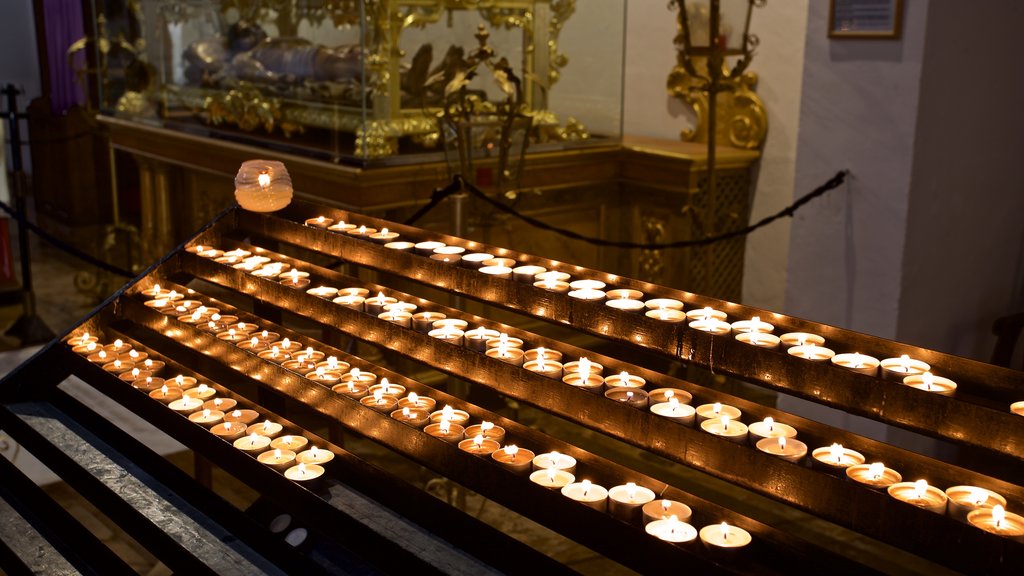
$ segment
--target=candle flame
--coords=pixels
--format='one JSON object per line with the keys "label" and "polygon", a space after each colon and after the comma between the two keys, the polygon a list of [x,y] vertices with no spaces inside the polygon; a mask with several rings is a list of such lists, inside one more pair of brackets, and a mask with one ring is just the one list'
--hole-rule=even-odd
{"label": "candle flame", "polygon": [[240,410],[236,409],[231,414],[232,417],[237,419],[241,417],[242,416],[242,412]]}
{"label": "candle flame", "polygon": [[624,401],[628,402],[632,401],[634,396],[634,392],[632,391],[627,391],[626,394]]}
{"label": "candle flame", "polygon": [[275,459],[281,459],[283,455],[281,449],[279,448],[275,448],[273,454]]}
{"label": "candle flame", "polygon": [[138,378],[138,377],[141,372],[141,371],[138,367],[132,369],[131,373],[133,378]]}
{"label": "candle flame", "polygon": [[418,394],[414,392],[410,392],[408,396],[408,400],[415,406],[418,406],[420,401]]}
{"label": "candle flame", "polygon": [[483,421],[480,426],[480,429],[485,432],[486,432],[494,428],[494,424],[491,422],[487,421]]}
{"label": "candle flame", "polygon": [[934,381],[932,373],[929,371],[927,371],[922,374],[922,380],[926,390],[931,391]]}
{"label": "candle flame", "polygon": [[139,356],[139,352],[136,350],[131,350],[130,352],[129,350],[129,355],[132,360],[136,360]]}
{"label": "candle flame", "polygon": [[374,399],[377,404],[382,404],[383,402],[383,389],[378,389],[374,391]]}
{"label": "candle flame", "polygon": [[209,387],[205,384],[200,384],[197,388],[197,392],[201,394],[206,392],[206,391]]}
{"label": "candle flame", "polygon": [[[661,501],[661,505],[664,513],[666,513],[670,510],[671,506],[671,501],[667,499],[664,499]],[[673,515],[672,518],[675,518],[675,515]]]}
{"label": "candle flame", "polygon": [[163,396],[167,396],[169,389],[167,385],[165,383],[161,388],[161,392]]}
{"label": "candle flame", "polygon": [[299,474],[304,475],[306,474],[306,466],[305,464],[300,462],[298,465],[298,470]]}
{"label": "candle flame", "polygon": [[768,428],[769,432],[774,432],[774,419],[770,416],[765,418],[763,422]]}
{"label": "candle flame", "polygon": [[713,405],[713,414],[717,416],[718,415],[722,412],[722,404],[716,401]]}
{"label": "candle flame", "polygon": [[[154,284],[152,290],[156,293],[160,293],[162,290],[160,285],[158,284]],[[88,336],[88,333],[86,333],[86,336]]]}
{"label": "candle flame", "polygon": [[729,533],[729,526],[726,522],[722,522],[720,526],[721,530],[722,539],[727,540]]}
{"label": "candle flame", "polygon": [[144,363],[144,367],[148,369],[152,368],[153,364],[153,360],[151,359],[146,359]]}
{"label": "candle flame", "polygon": [[729,426],[731,418],[727,415],[723,415],[721,418],[722,430],[724,432],[728,431]]}
{"label": "candle flame", "polygon": [[910,372],[910,364],[911,360],[908,355],[905,354],[900,356],[900,367],[903,372]]}
{"label": "candle flame", "polygon": [[921,479],[914,482],[914,493],[916,499],[920,499],[924,498],[927,492],[929,486],[926,480]]}
{"label": "candle flame", "polygon": [[787,440],[785,437],[779,437],[778,440],[778,446],[780,451],[785,451]]}
{"label": "candle flame", "polygon": [[383,304],[385,299],[385,297],[382,292],[383,291],[379,291],[377,297],[376,296],[377,304]]}
{"label": "candle flame", "polygon": [[116,359],[114,362],[114,366],[116,369],[120,369],[122,365],[122,363],[120,359]]}
{"label": "candle flame", "polygon": [[365,225],[361,225],[358,230],[358,233],[361,234],[366,234],[366,231],[367,229]]}
{"label": "candle flame", "polygon": [[223,404],[223,400],[219,398],[215,399],[214,398],[214,403],[215,407],[219,407]]}
{"label": "candle flame", "polygon": [[482,434],[478,434],[474,437],[473,441],[474,445],[476,448],[480,448],[483,444],[484,438]]}
{"label": "candle flame", "polygon": [[542,360],[546,359],[546,349],[543,347],[538,347],[536,350],[536,357],[538,360]]}
{"label": "candle flame", "polygon": [[[350,370],[351,380],[361,380],[361,372],[359,368],[353,368]],[[387,391],[389,384],[387,378],[382,378],[381,383],[384,390]]]}
{"label": "candle flame", "polygon": [[283,437],[282,438],[282,442],[287,445],[291,445],[293,439],[291,435],[287,435]]}
{"label": "candle flame", "polygon": [[203,409],[202,414],[203,418],[209,418],[211,414],[211,410],[209,409]]}
{"label": "candle flame", "polygon": [[442,434],[449,434],[451,425],[449,419],[442,418],[439,425],[439,429]]}
{"label": "candle flame", "polygon": [[992,508],[992,518],[996,529],[1002,528],[1002,524],[1005,520],[1005,508],[1001,505],[998,504]]}
{"label": "candle flame", "polygon": [[184,376],[180,374],[175,377],[175,380],[178,385],[179,386],[183,385],[184,381]]}
{"label": "candle flame", "polygon": [[628,482],[626,485],[627,496],[631,501],[635,499],[637,491],[637,485],[633,482]]}
{"label": "candle flame", "polygon": [[100,359],[106,359],[107,355],[106,351],[101,350],[98,354]]}
{"label": "candle flame", "polygon": [[260,436],[256,433],[254,432],[250,434],[249,439],[250,443],[255,444],[259,437]]}
{"label": "candle flame", "polygon": [[347,384],[348,391],[354,393],[355,391],[355,387],[354,383],[351,379]]}
{"label": "candle flame", "polygon": [[516,445],[509,445],[504,448],[505,454],[513,458],[515,457],[519,450]]}
{"label": "candle flame", "polygon": [[671,397],[668,402],[670,407],[670,409],[674,414],[679,408],[679,401],[677,398]]}
{"label": "candle flame", "polygon": [[259,338],[255,336],[251,338],[250,343],[252,347],[256,347],[259,343]]}
{"label": "candle flame", "polygon": [[584,381],[588,380],[591,370],[591,362],[587,357],[582,357],[578,363],[578,367],[581,379]]}
{"label": "candle flame", "polygon": [[797,338],[797,345],[802,346],[806,345],[807,337],[806,339],[806,334],[801,333]]}
{"label": "candle flame", "polygon": [[229,431],[232,429],[232,422],[225,422],[223,426],[224,426],[224,430]]}
{"label": "candle flame", "polygon": [[536,362],[537,371],[542,372],[546,371],[546,362],[543,353],[538,355]]}
{"label": "candle flame", "polygon": [[265,192],[269,186],[271,181],[271,178],[269,174],[265,172],[261,172],[257,177],[257,182],[261,189]]}
{"label": "candle flame", "polygon": [[272,422],[268,420],[265,420],[263,424],[263,430],[266,432],[270,430],[272,425]]}
{"label": "candle flame", "polygon": [[870,465],[868,471],[869,478],[873,480],[879,480],[884,474],[885,467],[883,463],[879,462],[875,462]]}
{"label": "candle flame", "polygon": [[583,490],[583,496],[587,496],[592,486],[592,484],[590,480],[585,479],[581,482],[581,486]]}
{"label": "candle flame", "polygon": [[235,328],[229,328],[228,333],[229,337],[234,337],[236,333],[236,332]]}
{"label": "candle flame", "polygon": [[547,478],[549,482],[553,482],[555,478],[556,474],[556,469],[552,467],[547,469]]}
{"label": "candle flame", "polygon": [[286,349],[290,348],[291,343],[289,338],[285,337],[282,341],[282,346]]}
{"label": "candle flame", "polygon": [[318,456],[319,450],[316,446],[312,446],[310,450],[310,454],[312,458],[317,458]]}
{"label": "candle flame", "polygon": [[862,355],[856,352],[851,355],[851,363],[853,368],[862,368],[864,365],[864,360]]}
{"label": "candle flame", "polygon": [[842,462],[843,452],[844,454],[844,449],[842,445],[837,443],[833,443],[830,447],[830,456],[835,463],[838,464]]}
{"label": "candle flame", "polygon": [[977,506],[981,506],[988,499],[988,495],[986,491],[980,488],[972,488],[970,491],[970,501],[974,503]]}
{"label": "candle flame", "polygon": [[412,418],[411,417],[411,413],[409,408],[407,407],[403,407],[402,410],[402,414],[403,418],[408,419]]}

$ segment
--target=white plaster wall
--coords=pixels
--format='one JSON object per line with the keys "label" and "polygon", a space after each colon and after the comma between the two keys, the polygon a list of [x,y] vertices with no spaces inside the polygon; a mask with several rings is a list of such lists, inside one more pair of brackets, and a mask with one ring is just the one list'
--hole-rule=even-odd
{"label": "white plaster wall", "polygon": [[929,6],[926,56],[923,71],[903,270],[898,340],[987,361],[995,344],[990,325],[999,316],[1024,311],[1020,274],[1024,261],[1024,187],[1018,169],[1024,149],[1024,76],[1009,71],[1019,68],[1016,31],[1024,18],[1024,4],[1018,0],[994,0],[969,4],[941,2]]}
{"label": "white plaster wall", "polygon": [[[799,114],[808,0],[770,1],[764,9],[755,9],[750,30],[762,40],[750,69],[759,75],[758,92],[764,101],[769,117],[769,129],[752,207],[752,219],[758,219],[788,205],[792,201]],[[628,4],[625,103],[625,134],[677,139],[682,130],[693,125],[693,115],[679,100],[669,97],[665,85],[668,74],[675,64],[674,36],[676,31],[676,11],[669,11],[664,3],[645,0],[634,0]],[[748,237],[745,261],[743,303],[776,310],[783,309],[789,245],[789,220],[782,220]]]}

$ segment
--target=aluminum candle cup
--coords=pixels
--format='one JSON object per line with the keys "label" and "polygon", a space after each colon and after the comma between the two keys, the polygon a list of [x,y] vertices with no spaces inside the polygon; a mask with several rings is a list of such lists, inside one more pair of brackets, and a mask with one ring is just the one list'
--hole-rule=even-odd
{"label": "aluminum candle cup", "polygon": [[244,428],[256,421],[259,417],[259,413],[254,410],[246,409],[236,409],[225,413],[224,420],[226,422],[235,422],[241,424]]}
{"label": "aluminum candle cup", "polygon": [[351,380],[345,383],[337,384],[332,387],[332,391],[356,400],[358,400],[364,397],[368,394],[368,388],[367,383],[351,381]]}
{"label": "aluminum candle cup", "polygon": [[529,360],[522,365],[525,369],[559,381],[563,375],[563,368],[561,363],[553,360]]}
{"label": "aluminum candle cup", "polygon": [[857,353],[847,353],[843,354],[838,354],[832,357],[831,361],[834,365],[863,374],[870,376],[877,376],[879,365],[879,361],[873,357]]}
{"label": "aluminum candle cup", "polygon": [[358,295],[348,294],[334,298],[332,302],[341,306],[360,312],[364,311],[365,298]]}
{"label": "aluminum candle cup", "polygon": [[429,413],[429,412],[433,411],[436,405],[436,401],[430,397],[418,395],[417,393],[413,392],[407,396],[399,400],[399,408],[408,408]]}
{"label": "aluminum candle cup", "polygon": [[[379,384],[371,385],[369,389],[369,395],[375,395],[379,389],[382,394],[400,397],[406,393],[406,388],[401,385],[389,382],[387,378],[383,378]],[[365,372],[360,372],[357,380],[361,380],[365,382],[365,376],[370,373]]]}
{"label": "aluminum candle cup", "polygon": [[577,387],[592,393],[602,393],[604,386],[604,381],[602,377],[596,374],[591,373],[585,379],[581,373],[576,372],[568,373],[563,374],[562,381],[566,384]]}
{"label": "aluminum candle cup", "polygon": [[604,366],[596,362],[592,362],[585,358],[581,359],[582,360],[569,362],[564,364],[563,369],[566,374],[585,371],[592,375],[603,375]]}
{"label": "aluminum candle cup", "polygon": [[491,457],[500,465],[516,474],[528,476],[532,470],[532,462],[535,456],[532,451],[518,447],[514,445],[510,445],[492,452]]}
{"label": "aluminum candle cup", "polygon": [[402,311],[389,310],[379,314],[378,318],[398,325],[407,328],[411,328],[412,314]]}
{"label": "aluminum candle cup", "polygon": [[645,312],[645,316],[652,319],[668,323],[680,323],[686,320],[686,316],[682,311],[668,308],[659,308],[661,309],[648,310]]}
{"label": "aluminum candle cup", "polygon": [[613,401],[618,402],[637,409],[646,410],[649,402],[648,395],[644,390],[636,388],[618,386],[609,389],[604,393],[605,397]]}
{"label": "aluminum candle cup", "polygon": [[149,392],[150,397],[164,404],[168,404],[183,397],[183,391],[177,386],[170,387],[165,384],[160,388]]}
{"label": "aluminum candle cup", "polygon": [[788,349],[795,346],[806,346],[810,345],[819,346],[823,346],[826,340],[819,335],[803,332],[792,332],[784,334],[780,337],[781,344],[783,348]]}
{"label": "aluminum candle cup", "polygon": [[465,248],[460,247],[456,246],[443,246],[433,250],[433,255],[450,256],[455,256],[459,257],[455,260],[461,260],[461,255],[466,252]]}
{"label": "aluminum candle cup", "polygon": [[246,430],[246,435],[255,434],[273,439],[283,432],[283,427],[281,424],[267,420],[261,423],[255,423],[248,426]]}
{"label": "aluminum candle cup", "polygon": [[433,241],[423,241],[415,244],[414,249],[417,254],[428,256],[432,254],[435,249],[446,246],[443,242]]}
{"label": "aluminum candle cup", "polygon": [[582,289],[572,290],[570,284],[570,290],[567,295],[572,298],[584,301],[597,302],[603,300],[606,295],[604,291],[595,289]]}
{"label": "aluminum candle cup", "polygon": [[730,333],[731,329],[731,325],[727,322],[718,320],[711,318],[713,319],[699,320],[693,321],[688,324],[690,328],[714,335],[724,335]]}
{"label": "aluminum candle cup", "polygon": [[737,340],[746,344],[768,349],[775,349],[779,347],[780,343],[780,339],[772,334],[757,332],[740,333],[735,336]]}
{"label": "aluminum candle cup", "polygon": [[327,286],[318,286],[307,290],[306,293],[310,295],[329,300],[331,300],[337,296],[338,291],[336,288]]}
{"label": "aluminum candle cup", "polygon": [[1005,498],[996,492],[975,486],[953,486],[944,491],[948,499],[947,506],[947,511],[949,515],[963,522],[967,522],[968,514],[974,510],[985,509],[991,509],[998,505],[1006,507],[1007,503]]}
{"label": "aluminum candle cup", "polygon": [[257,460],[261,463],[281,472],[283,472],[295,464],[295,452],[285,449],[276,448],[263,452],[257,456]]}
{"label": "aluminum candle cup", "polygon": [[335,232],[344,233],[350,230],[358,228],[355,224],[348,223],[344,221],[339,221],[332,225],[328,226],[328,230]]}
{"label": "aluminum candle cup", "polygon": [[700,541],[713,553],[733,555],[738,553],[752,542],[751,534],[741,528],[723,523],[703,527],[699,532]]}
{"label": "aluminum candle cup", "polygon": [[606,298],[605,305],[618,310],[625,312],[637,313],[646,309],[644,304],[640,299],[644,295],[640,292],[635,290],[623,289],[609,291],[605,294]]}
{"label": "aluminum candle cup", "polygon": [[418,332],[428,334],[433,328],[433,323],[436,321],[445,319],[446,315],[439,312],[424,311],[414,314],[411,319],[412,323],[412,328]]}
{"label": "aluminum candle cup", "polygon": [[[161,388],[165,385],[165,381],[162,378],[149,376],[145,376],[138,379],[130,381],[132,387],[138,390],[148,393],[152,392]],[[182,395],[186,396],[190,395],[182,388]],[[141,374],[149,374],[144,372]]]}
{"label": "aluminum candle cup", "polygon": [[500,257],[496,257],[484,262],[484,266],[499,266],[511,268],[515,268],[517,265],[517,261],[511,258]]}
{"label": "aluminum candle cup", "polygon": [[382,228],[379,232],[369,235],[370,240],[378,244],[386,244],[394,241],[400,236],[398,233],[390,231],[386,228]]}
{"label": "aluminum candle cup", "polygon": [[276,449],[289,450],[295,452],[303,449],[308,443],[308,439],[303,436],[293,435],[287,435],[273,439],[270,445],[272,449]]}
{"label": "aluminum candle cup", "polygon": [[888,358],[884,359],[880,362],[881,374],[883,378],[902,382],[906,376],[920,375],[930,371],[930,365],[922,361],[910,358],[908,355],[903,355],[898,358]]}
{"label": "aluminum candle cup", "polygon": [[862,464],[851,466],[846,469],[846,475],[848,479],[871,488],[880,489],[886,489],[890,486],[902,481],[902,476],[896,471],[890,468],[885,467],[883,463],[878,462],[870,464]]}
{"label": "aluminum candle cup", "polygon": [[808,449],[804,443],[796,439],[788,439],[784,437],[766,438],[757,442],[756,447],[759,450],[770,455],[775,456],[794,463],[798,463],[806,456]]}
{"label": "aluminum candle cup", "polygon": [[791,426],[782,423],[776,422],[770,416],[761,421],[752,423],[748,427],[749,439],[751,444],[755,444],[762,439],[784,437],[788,439],[797,437],[797,430]]}
{"label": "aluminum candle cup", "polygon": [[681,404],[689,404],[692,400],[692,394],[684,390],[675,388],[658,388],[649,392],[649,396],[651,403],[659,403],[670,402],[673,397]]}
{"label": "aluminum candle cup", "polygon": [[168,405],[171,410],[180,414],[187,416],[201,409],[203,404],[201,399],[185,396],[180,399],[173,401]]}
{"label": "aluminum candle cup", "polygon": [[471,439],[478,435],[482,435],[486,439],[494,440],[499,444],[504,443],[506,434],[505,429],[490,422],[483,422],[483,423],[466,427],[465,433],[466,437]]}
{"label": "aluminum candle cup", "polygon": [[398,406],[398,398],[388,395],[381,395],[369,395],[365,396],[359,400],[362,405],[377,411],[380,412],[390,413]]}
{"label": "aluminum candle cup", "polygon": [[449,422],[446,427],[440,422],[435,422],[427,425],[423,430],[429,435],[438,438],[448,443],[457,444],[465,439],[465,428],[461,425]]}
{"label": "aluminum candle cup", "polygon": [[296,454],[296,460],[298,463],[313,464],[319,464],[321,465],[331,461],[334,459],[334,453],[329,450],[319,448],[315,446]]}
{"label": "aluminum candle cup", "polygon": [[428,257],[432,260],[445,264],[449,265],[453,265],[457,264],[461,260],[461,256],[454,254],[433,254]]}
{"label": "aluminum candle cup", "polygon": [[656,298],[645,301],[646,308],[650,310],[668,309],[682,311],[684,307],[684,303],[676,299],[664,298]]}
{"label": "aluminum candle cup", "polygon": [[603,487],[587,480],[568,484],[561,489],[562,495],[589,507],[602,512],[607,510],[608,491]]}
{"label": "aluminum candle cup", "polygon": [[535,483],[551,490],[559,490],[575,481],[575,476],[571,473],[566,471],[553,468],[536,470],[530,474],[530,480]]}
{"label": "aluminum candle cup", "polygon": [[359,296],[365,298],[369,297],[370,293],[369,289],[364,288],[360,287],[346,287],[338,290],[338,297],[347,296]]}
{"label": "aluminum candle cup", "polygon": [[400,251],[409,251],[414,248],[414,244],[410,242],[404,241],[399,241],[395,242],[390,242],[385,244],[385,248]]}
{"label": "aluminum candle cup", "polygon": [[922,374],[907,376],[902,381],[903,384],[923,391],[946,396],[951,396],[955,393],[957,386],[955,382],[949,379],[933,375],[927,371]]}
{"label": "aluminum candle cup", "polygon": [[561,294],[565,294],[570,291],[569,284],[565,282],[548,278],[549,279],[535,281],[532,286],[551,292]]}
{"label": "aluminum candle cup", "polygon": [[508,348],[515,348],[522,349],[524,342],[520,338],[510,337],[506,334],[500,332],[497,337],[487,340],[486,345],[488,349],[504,346]]}
{"label": "aluminum candle cup", "polygon": [[[374,384],[377,379],[376,375],[356,368],[351,368],[349,371],[341,376],[341,383],[344,384],[350,382],[361,383],[370,386],[369,393],[373,394],[375,390]],[[398,395],[405,393],[405,388],[400,385],[385,382],[386,379],[382,379],[380,386],[386,388],[385,394]]]}
{"label": "aluminum candle cup", "polygon": [[792,356],[806,360],[816,362],[825,362],[829,361],[835,356],[835,352],[828,348],[812,344],[802,346],[793,346],[787,349],[787,353]]}
{"label": "aluminum candle cup", "polygon": [[189,420],[206,428],[210,428],[222,422],[224,414],[222,411],[203,408],[202,410],[194,412],[188,415]]}
{"label": "aluminum candle cup", "polygon": [[627,372],[624,371],[617,374],[607,376],[605,379],[605,384],[609,387],[641,388],[647,383],[642,377],[631,375]]}
{"label": "aluminum candle cup", "polygon": [[487,265],[477,268],[479,272],[494,278],[505,279],[511,279],[513,268],[506,266]]}
{"label": "aluminum candle cup", "polygon": [[464,333],[466,347],[474,351],[484,353],[487,349],[487,341],[499,337],[499,332],[495,330],[483,328],[482,326],[474,329],[469,330]]}
{"label": "aluminum candle cup", "polygon": [[864,464],[865,458],[862,454],[856,451],[846,448],[839,444],[833,444],[828,447],[822,447],[815,449],[812,453],[812,462],[815,467],[837,474],[845,474],[845,469],[851,466]]}
{"label": "aluminum candle cup", "polygon": [[461,330],[450,326],[450,325],[446,325],[442,328],[434,328],[427,333],[431,337],[456,346],[462,346],[464,339],[464,332]]}
{"label": "aluminum candle cup", "polygon": [[692,426],[695,419],[695,409],[690,405],[681,403],[677,400],[673,398],[669,402],[665,402],[652,404],[650,408],[651,412],[658,415],[675,421],[687,426]]}
{"label": "aluminum candle cup", "polygon": [[682,522],[688,522],[692,515],[692,511],[689,506],[677,501],[665,499],[653,500],[642,507],[643,523],[646,524],[658,520],[666,520],[673,516]]}
{"label": "aluminum candle cup", "polygon": [[645,525],[645,531],[649,534],[667,542],[676,543],[683,543],[692,541],[696,538],[698,534],[695,528],[689,524],[680,520],[674,516],[668,517],[670,518],[653,521]]}
{"label": "aluminum candle cup", "polygon": [[299,463],[287,469],[284,474],[286,478],[301,484],[310,489],[314,489],[320,485],[324,472],[323,467],[315,464],[307,464]]}
{"label": "aluminum candle cup", "polygon": [[396,298],[384,296],[381,292],[377,295],[366,299],[363,304],[365,312],[374,316],[378,316],[383,312],[386,305],[397,303],[397,299]]}
{"label": "aluminum candle cup", "polygon": [[317,217],[305,220],[305,225],[318,228],[325,229],[331,226],[334,222],[334,220],[321,215]]}
{"label": "aluminum candle cup", "polygon": [[228,412],[233,410],[237,404],[236,400],[229,398],[212,398],[214,399],[206,400],[202,405],[202,409],[220,410],[218,411]]}
{"label": "aluminum candle cup", "polygon": [[544,267],[532,265],[524,265],[513,268],[512,274],[515,281],[523,283],[534,283],[536,275],[548,271]]}
{"label": "aluminum candle cup", "polygon": [[482,457],[488,456],[500,448],[500,444],[496,440],[484,438],[482,435],[476,435],[465,439],[458,443],[459,449],[474,455]]}
{"label": "aluminum candle cup", "polygon": [[701,429],[711,434],[723,437],[735,443],[747,443],[748,429],[746,425],[738,421],[733,421],[727,416],[723,416],[717,419],[708,419],[701,422],[700,425]]}
{"label": "aluminum candle cup", "polygon": [[990,533],[1024,543],[1024,517],[1007,511],[1002,505],[997,505],[993,508],[971,511],[966,518],[971,525]]}
{"label": "aluminum candle cup", "polygon": [[943,491],[933,486],[929,486],[925,480],[919,480],[915,482],[901,482],[890,485],[887,489],[889,495],[896,499],[929,511],[941,514],[945,514],[948,499]]}
{"label": "aluminum candle cup", "polygon": [[229,442],[232,442],[237,439],[242,437],[245,433],[246,426],[237,422],[223,422],[212,427],[211,432],[215,435]]}
{"label": "aluminum candle cup", "polygon": [[310,285],[309,274],[308,272],[303,272],[293,268],[292,270],[279,274],[277,278],[280,284],[291,288],[300,289],[305,289]]}
{"label": "aluminum candle cup", "polygon": [[626,484],[613,487],[608,491],[608,507],[611,514],[623,521],[635,524],[640,524],[642,520],[642,510],[643,506],[653,501],[655,497],[654,491],[631,482]]}
{"label": "aluminum candle cup", "polygon": [[365,226],[366,225],[361,225],[356,228],[346,230],[345,233],[350,236],[362,239],[369,239],[373,235],[377,233],[377,229]]}
{"label": "aluminum candle cup", "polygon": [[433,329],[440,329],[449,328],[464,331],[468,328],[468,322],[464,320],[456,318],[446,318],[446,319],[435,321],[433,325]]}
{"label": "aluminum candle cup", "polygon": [[103,365],[102,369],[113,374],[120,374],[126,372],[130,372],[135,366],[134,362],[123,361],[119,359],[114,359],[116,360]]}
{"label": "aluminum candle cup", "polygon": [[512,348],[499,347],[495,348],[491,348],[486,351],[487,356],[512,365],[521,366],[523,363],[524,352],[518,348]]}
{"label": "aluminum candle cup", "polygon": [[465,410],[454,409],[450,406],[446,405],[443,409],[434,412],[430,414],[430,420],[434,423],[440,423],[442,420],[447,419],[453,424],[465,425],[469,419],[469,415]]}
{"label": "aluminum candle cup", "polygon": [[536,471],[551,469],[560,470],[575,474],[576,470],[577,462],[575,458],[555,451],[537,455],[533,461],[533,469]]}
{"label": "aluminum candle cup", "polygon": [[256,454],[263,452],[270,446],[271,439],[254,433],[249,435],[245,435],[233,441],[233,446],[237,449],[247,453]]}
{"label": "aluminum candle cup", "polygon": [[727,313],[708,307],[696,309],[691,310],[686,313],[687,318],[692,321],[705,320],[714,320],[725,321],[727,318]]}
{"label": "aluminum candle cup", "polygon": [[537,360],[542,354],[546,361],[561,361],[563,356],[559,351],[541,347],[530,349],[525,351],[524,359],[527,361]]}
{"label": "aluminum candle cup", "polygon": [[493,255],[488,253],[483,253],[478,252],[474,253],[464,254],[460,262],[461,267],[473,269],[478,269],[482,267],[486,261],[493,259]]}
{"label": "aluminum candle cup", "polygon": [[772,333],[775,328],[772,324],[762,321],[759,317],[755,316],[748,320],[742,320],[734,322],[731,325],[732,332],[736,334],[753,332],[768,333]]}
{"label": "aluminum candle cup", "polygon": [[696,408],[696,421],[698,424],[709,419],[719,419],[723,416],[727,416],[734,421],[741,419],[742,413],[739,409],[729,405],[718,403],[712,404],[705,404],[701,405]]}

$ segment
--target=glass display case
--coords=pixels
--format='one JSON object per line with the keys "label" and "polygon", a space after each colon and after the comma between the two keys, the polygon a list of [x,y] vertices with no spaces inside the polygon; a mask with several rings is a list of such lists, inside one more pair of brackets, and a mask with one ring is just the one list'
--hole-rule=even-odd
{"label": "glass display case", "polygon": [[[548,150],[605,143],[621,138],[625,0],[377,0],[95,0],[93,17],[97,19],[98,50],[95,83],[102,112],[118,117],[315,156],[336,162],[393,163],[442,156],[438,119],[459,86],[484,108],[509,99],[507,79],[517,80],[516,111],[531,119],[529,151]],[[471,66],[482,48],[490,51],[487,66]]]}

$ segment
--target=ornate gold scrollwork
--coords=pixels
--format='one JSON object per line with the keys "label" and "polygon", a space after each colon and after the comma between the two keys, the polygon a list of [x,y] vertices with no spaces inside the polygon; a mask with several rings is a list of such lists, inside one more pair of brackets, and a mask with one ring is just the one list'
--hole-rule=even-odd
{"label": "ornate gold scrollwork", "polygon": [[558,43],[561,30],[567,20],[576,10],[576,0],[552,0],[551,5],[551,19],[549,25],[549,36],[548,45],[550,69],[548,75],[548,88],[554,85],[560,77],[560,70],[568,64],[569,58],[563,53],[559,52]]}
{"label": "ornate gold scrollwork", "polygon": [[[716,129],[716,135],[738,148],[749,149],[758,149],[763,146],[767,133],[768,120],[764,104],[756,92],[758,77],[755,72],[748,71],[736,78],[724,78],[723,82],[731,84],[730,90],[724,92],[719,95]],[[696,126],[692,128],[684,128],[680,133],[682,140],[693,141],[706,141],[708,125],[707,113],[708,107],[708,98],[706,93],[700,89],[706,82],[702,79],[693,77],[684,68],[682,64],[677,64],[670,72],[667,83],[668,92],[672,96],[678,98],[693,109],[696,119]],[[703,65],[703,61],[697,61],[698,65]]]}
{"label": "ornate gold scrollwork", "polygon": [[268,133],[279,127],[286,137],[297,131],[302,132],[302,126],[286,121],[282,121],[282,107],[280,99],[267,97],[256,87],[243,82],[237,87],[225,93],[219,93],[204,98],[202,109],[207,113],[207,120],[210,124],[217,125],[224,123],[234,124],[244,131],[253,131],[261,127]]}

